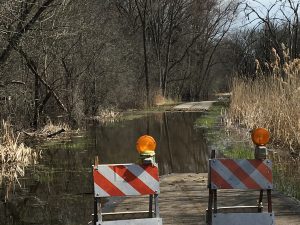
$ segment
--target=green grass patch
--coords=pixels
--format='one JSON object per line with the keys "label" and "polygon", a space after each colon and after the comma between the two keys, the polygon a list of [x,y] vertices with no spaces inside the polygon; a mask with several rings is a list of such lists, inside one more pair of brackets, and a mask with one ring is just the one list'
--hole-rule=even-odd
{"label": "green grass patch", "polygon": [[228,102],[216,102],[206,113],[195,121],[195,127],[199,129],[204,129],[207,142],[211,149],[217,150],[223,157],[235,159],[254,159],[254,151],[253,147],[248,140],[243,140],[241,136],[237,134],[233,131],[228,134],[225,129],[221,122],[222,115],[222,111],[226,110],[228,107]]}
{"label": "green grass patch", "polygon": [[211,128],[215,125],[216,121],[215,118],[211,117],[200,117],[202,118],[198,118],[195,123],[196,123],[196,126],[206,128]]}
{"label": "green grass patch", "polygon": [[211,129],[213,128],[220,123],[220,117],[222,110],[224,110],[227,105],[226,103],[220,102],[215,102],[209,110],[202,116],[195,121],[195,126],[199,128],[206,128]]}
{"label": "green grass patch", "polygon": [[55,140],[47,141],[41,144],[41,149],[45,149],[54,150],[59,149],[63,150],[65,149],[69,150],[80,151],[84,149],[88,146],[89,142],[89,140],[84,137],[77,137],[67,140]]}
{"label": "green grass patch", "polygon": [[120,121],[124,121],[125,119],[125,121],[129,120],[133,120],[142,118],[146,116],[146,113],[142,113],[138,112],[139,113],[132,112],[130,113],[126,113],[122,114],[121,118],[120,116]]}
{"label": "green grass patch", "polygon": [[254,152],[253,148],[252,148],[244,143],[234,143],[233,141],[233,145],[232,145],[228,147],[223,152],[223,153],[226,158],[239,159],[254,159]]}

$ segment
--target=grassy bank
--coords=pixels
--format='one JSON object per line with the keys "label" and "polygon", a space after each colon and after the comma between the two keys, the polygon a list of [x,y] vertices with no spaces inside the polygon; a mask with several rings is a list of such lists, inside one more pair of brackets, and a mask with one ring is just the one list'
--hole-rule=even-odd
{"label": "grassy bank", "polygon": [[237,125],[250,130],[256,127],[265,127],[271,132],[271,145],[275,152],[272,156],[274,163],[274,177],[276,188],[300,200],[300,73],[300,60],[297,59],[289,63],[282,68],[286,76],[285,80],[281,79],[279,71],[274,66],[272,75],[259,72],[256,79],[234,78],[232,85],[232,97],[227,120],[228,125]]}
{"label": "grassy bank", "polygon": [[196,127],[201,128],[211,129],[215,127],[220,125],[221,115],[224,110],[228,107],[228,103],[224,102],[215,102],[209,110],[202,115],[204,116],[202,116],[196,120],[195,125]]}
{"label": "grassy bank", "polygon": [[230,128],[230,129],[224,126],[224,116],[229,106],[229,102],[215,102],[211,108],[204,115],[197,119],[195,123],[195,127],[199,129],[205,129],[205,132],[208,145],[211,149],[217,150],[218,154],[225,157],[230,158],[240,159],[247,158],[254,158],[252,145],[250,141],[250,136],[245,135],[243,130]]}

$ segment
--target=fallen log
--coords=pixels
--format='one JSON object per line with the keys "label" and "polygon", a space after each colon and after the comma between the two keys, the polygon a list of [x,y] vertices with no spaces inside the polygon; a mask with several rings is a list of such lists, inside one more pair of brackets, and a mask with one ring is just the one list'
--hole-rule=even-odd
{"label": "fallen log", "polygon": [[48,138],[52,137],[65,131],[66,130],[62,128],[62,129],[59,130],[53,133],[47,135]]}
{"label": "fallen log", "polygon": [[33,132],[29,132],[23,131],[24,134],[30,137],[33,137],[37,135]]}

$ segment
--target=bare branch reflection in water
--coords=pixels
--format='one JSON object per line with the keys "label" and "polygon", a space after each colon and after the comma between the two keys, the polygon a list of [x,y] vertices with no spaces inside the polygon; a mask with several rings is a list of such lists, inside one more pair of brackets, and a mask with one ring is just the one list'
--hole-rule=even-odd
{"label": "bare branch reflection in water", "polygon": [[[160,175],[171,173],[199,173],[207,171],[207,160],[209,155],[202,129],[195,129],[195,121],[201,117],[201,113],[162,112],[145,114],[145,116],[130,120],[122,120],[118,122],[105,124],[95,123],[89,124],[86,132],[83,136],[55,142],[48,142],[38,147],[43,150],[43,156],[34,168],[27,167],[25,177],[19,180],[22,185],[22,189],[16,188],[8,204],[0,204],[0,224],[11,225],[27,225],[31,224],[54,225],[76,225],[87,224],[91,219],[91,213],[93,209],[93,186],[91,166],[94,161],[94,156],[99,155],[101,163],[127,163],[136,162],[138,154],[135,148],[137,139],[148,131],[150,135],[154,137],[157,143],[156,155],[159,166]],[[118,202],[115,198],[107,207],[113,208]],[[172,157],[172,167],[170,157]]]}
{"label": "bare branch reflection in water", "polygon": [[96,145],[93,150],[95,155],[101,155],[101,159],[103,163],[114,163],[135,162],[137,158],[137,154],[134,147],[137,138],[146,133],[154,137],[157,143],[157,160],[159,164],[160,174],[178,173],[185,172],[207,172],[207,167],[208,151],[202,129],[194,129],[194,122],[202,115],[196,112],[182,113],[165,112],[163,113],[154,113],[143,118],[136,119],[131,121],[122,121],[114,126],[102,127],[104,126],[96,126],[91,130],[96,140]]}
{"label": "bare branch reflection in water", "polygon": [[37,153],[30,148],[25,146],[23,143],[19,143],[19,134],[15,135],[13,130],[11,124],[8,122],[3,121],[1,130],[2,136],[0,144],[0,185],[4,192],[4,196],[0,196],[5,203],[9,198],[10,193],[13,189],[16,183],[19,185],[18,177],[26,175],[24,171],[25,167],[31,164],[35,164],[37,157]]}

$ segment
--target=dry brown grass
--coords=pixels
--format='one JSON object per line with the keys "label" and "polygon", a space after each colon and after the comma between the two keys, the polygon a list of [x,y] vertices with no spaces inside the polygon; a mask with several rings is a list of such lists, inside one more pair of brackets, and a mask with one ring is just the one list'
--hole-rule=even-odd
{"label": "dry brown grass", "polygon": [[241,78],[235,78],[232,83],[232,96],[229,111],[229,123],[239,123],[250,129],[257,127],[264,127],[270,130],[273,143],[277,145],[279,144],[287,149],[294,154],[299,154],[300,144],[300,64],[300,60],[297,59],[285,65],[285,70],[287,74],[287,78],[284,82],[279,76],[267,76],[259,75],[257,79],[252,80]]}
{"label": "dry brown grass", "polygon": [[19,143],[19,135],[15,135],[11,126],[8,122],[3,121],[2,126],[2,136],[0,144],[0,183],[4,188],[6,193],[5,196],[5,200],[8,200],[9,194],[16,181],[18,184],[18,177],[24,176],[25,172],[25,167],[31,164],[36,163],[37,157],[37,153],[30,148],[25,146],[23,143]]}
{"label": "dry brown grass", "polygon": [[69,125],[65,123],[59,122],[61,123],[55,124],[54,125],[51,121],[49,122],[45,125],[45,126],[41,128],[38,132],[39,135],[46,136],[52,133],[56,132],[61,129],[64,129],[66,131],[70,131],[71,129]]}
{"label": "dry brown grass", "polygon": [[154,95],[153,100],[154,107],[155,106],[169,105],[173,105],[179,102],[179,100],[177,100],[179,99],[175,100],[171,98],[167,98],[163,96],[162,95],[159,91],[158,93]]}
{"label": "dry brown grass", "polygon": [[[296,59],[285,64],[284,67],[280,67],[278,55],[273,50],[274,62],[266,66],[269,70],[267,74],[263,73],[258,61],[256,62],[257,78],[253,80],[239,77],[234,78],[232,84],[232,92],[231,103],[225,119],[228,126],[234,125],[242,126],[250,130],[257,127],[265,127],[271,132],[271,147],[275,150],[274,154],[270,156],[273,160],[274,164],[273,173],[276,188],[294,197],[300,199],[300,113],[300,59]],[[281,77],[282,69],[286,75],[285,81]]]}
{"label": "dry brown grass", "polygon": [[118,121],[120,119],[121,113],[116,110],[115,108],[111,107],[112,108],[103,109],[99,109],[97,115],[98,113],[98,115],[91,118],[91,119],[100,123],[112,123]]}

